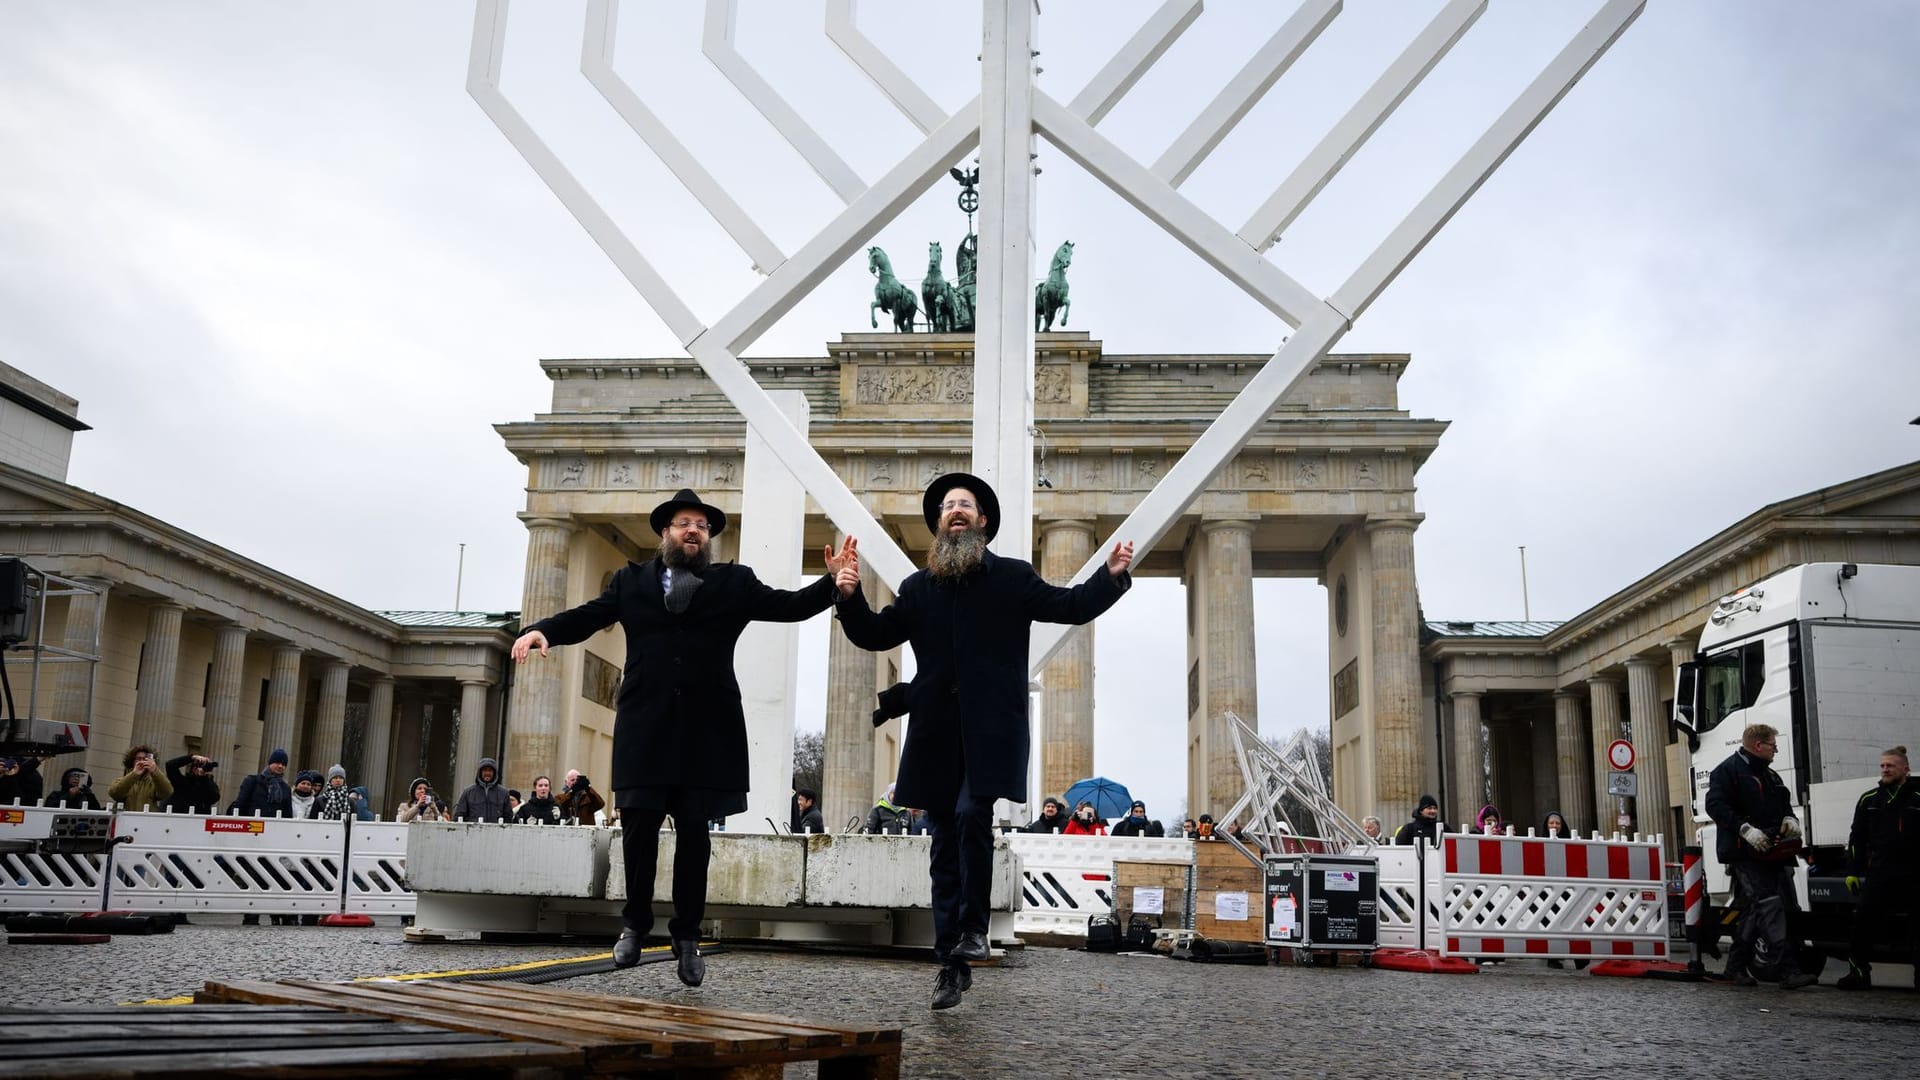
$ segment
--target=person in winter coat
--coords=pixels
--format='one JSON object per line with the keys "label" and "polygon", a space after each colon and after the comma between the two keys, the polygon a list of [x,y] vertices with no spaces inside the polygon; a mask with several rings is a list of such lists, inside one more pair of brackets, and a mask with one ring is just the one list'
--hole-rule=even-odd
{"label": "person in winter coat", "polygon": [[12,805],[16,803],[29,806],[39,803],[43,799],[45,782],[40,770],[40,759],[30,756],[16,758],[0,758],[0,805]]}
{"label": "person in winter coat", "polygon": [[409,786],[409,799],[397,806],[395,820],[406,824],[415,821],[452,821],[451,811],[433,793],[430,782],[425,777],[417,777]]}
{"label": "person in winter coat", "polygon": [[[1860,898],[1853,917],[1849,951],[1849,971],[1835,984],[1840,989],[1855,990],[1871,988],[1870,954],[1877,939],[1890,945],[1894,912],[1907,910],[1907,955],[1920,961],[1920,784],[1911,779],[1907,748],[1903,745],[1887,749],[1879,759],[1880,783],[1858,799],[1849,837],[1846,886]],[[1920,988],[1920,968],[1915,968],[1914,985]]]}
{"label": "person in winter coat", "polygon": [[228,810],[229,814],[244,816],[293,816],[292,789],[285,777],[288,761],[287,751],[277,748],[270,753],[267,764],[260,773],[246,777]]}
{"label": "person in winter coat", "polygon": [[809,788],[798,788],[796,792],[792,811],[790,828],[792,832],[800,834],[825,833],[825,829],[823,815],[818,806],[818,797],[816,792]]}
{"label": "person in winter coat", "polygon": [[1065,829],[1069,816],[1065,804],[1056,798],[1049,796],[1044,801],[1039,815],[1023,831],[1030,833],[1058,833]]}
{"label": "person in winter coat", "polygon": [[338,763],[328,769],[325,787],[318,792],[309,816],[317,819],[328,820],[351,820],[357,817],[357,809],[353,790],[347,786],[345,768]]}
{"label": "person in winter coat", "polygon": [[475,782],[464,790],[456,801],[453,814],[454,820],[480,822],[507,822],[511,820],[511,807],[507,789],[499,782],[497,761],[490,757],[481,759],[476,771]]}
{"label": "person in winter coat", "polygon": [[301,770],[297,775],[292,791],[292,816],[305,819],[313,818],[322,781],[321,775],[315,770]]}
{"label": "person in winter coat", "polygon": [[1742,731],[1742,745],[1711,772],[1704,807],[1716,826],[1716,854],[1733,879],[1735,902],[1742,908],[1723,977],[1739,986],[1755,986],[1759,975],[1777,973],[1781,989],[1793,989],[1817,983],[1817,976],[1800,971],[1794,947],[1787,933],[1790,914],[1797,910],[1791,852],[1803,837],[1800,822],[1791,815],[1791,794],[1771,765],[1777,752],[1777,733],[1770,725],[1754,724]]}
{"label": "person in winter coat", "polygon": [[1439,833],[1444,827],[1439,818],[1439,804],[1437,798],[1430,794],[1422,794],[1410,820],[1399,829],[1394,838],[1394,844],[1404,846],[1419,842],[1430,846],[1434,844]]}
{"label": "person in winter coat", "polygon": [[972,980],[968,961],[986,959],[991,884],[992,808],[996,798],[1027,802],[1030,747],[1027,662],[1033,622],[1087,624],[1116,603],[1131,585],[1132,541],[1120,541],[1087,580],[1070,589],[1048,584],[1028,562],[987,550],[1001,523],[997,496],[983,479],[954,472],[935,479],[922,494],[923,518],[933,536],[927,567],[905,578],[892,605],[875,614],[858,588],[843,590],[836,615],[850,642],[868,651],[885,651],[911,641],[918,669],[908,692],[910,716],[897,782],[902,801],[927,809],[932,826],[930,865],[938,973],[932,1005],[936,1009],[956,1006]]}
{"label": "person in winter coat", "polygon": [[1501,813],[1497,807],[1491,804],[1485,804],[1476,815],[1476,832],[1485,835],[1504,835],[1505,829]]}
{"label": "person in winter coat", "polygon": [[92,781],[90,775],[82,768],[69,768],[62,774],[58,789],[45,799],[44,806],[53,808],[98,810],[102,808],[91,787]]}
{"label": "person in winter coat", "polygon": [[353,800],[355,821],[372,821],[377,820],[377,816],[372,807],[370,793],[365,785],[356,785],[349,788],[350,796]]}
{"label": "person in winter coat", "polygon": [[1158,822],[1147,818],[1145,803],[1136,799],[1132,804],[1129,815],[1114,823],[1111,829],[1111,836],[1133,836],[1160,837],[1164,836],[1164,827]]}
{"label": "person in winter coat", "polygon": [[896,804],[892,801],[896,787],[891,783],[869,813],[863,832],[870,834],[906,834],[911,824],[911,813],[909,808]]}
{"label": "person in winter coat", "polygon": [[128,748],[122,760],[128,772],[110,786],[109,793],[111,801],[122,804],[129,811],[162,810],[172,794],[172,785],[163,773],[151,745],[141,744]]}
{"label": "person in winter coat", "polygon": [[629,897],[613,958],[617,968],[638,964],[641,942],[653,925],[652,897],[660,825],[671,815],[677,828],[672,884],[674,914],[668,928],[680,980],[698,986],[706,969],[696,941],[704,912],[710,841],[705,823],[744,811],[749,784],[748,745],[741,692],[734,668],[734,649],[751,621],[802,622],[829,607],[836,589],[834,576],[852,556],[852,542],[826,556],[829,573],[799,591],[778,590],[764,584],[747,566],[713,563],[710,542],[726,528],[726,513],[684,489],[652,510],[648,522],[661,539],[657,556],[643,564],[630,563],[616,572],[600,597],[532,624],[513,645],[511,655],[524,663],[533,650],[581,642],[617,621],[623,626],[627,656],[615,712],[612,791],[621,819]]}
{"label": "person in winter coat", "polygon": [[605,798],[593,788],[589,779],[577,770],[569,770],[565,777],[565,787],[555,797],[556,803],[560,806],[564,823],[590,826],[596,825],[598,812],[606,806]]}
{"label": "person in winter coat", "polygon": [[523,801],[516,811],[513,819],[516,823],[527,824],[557,825],[565,823],[562,811],[553,797],[550,777],[540,776],[535,779],[531,797]]}
{"label": "person in winter coat", "polygon": [[1105,821],[1098,817],[1091,803],[1083,801],[1075,809],[1074,813],[1062,831],[1062,835],[1109,835]]}
{"label": "person in winter coat", "polygon": [[204,755],[186,754],[169,760],[164,767],[174,792],[169,801],[169,808],[176,813],[213,814],[220,800],[220,788],[212,774],[217,763]]}
{"label": "person in winter coat", "polygon": [[1571,828],[1564,815],[1556,810],[1551,810],[1544,816],[1539,836],[1562,839],[1573,839],[1573,834]]}

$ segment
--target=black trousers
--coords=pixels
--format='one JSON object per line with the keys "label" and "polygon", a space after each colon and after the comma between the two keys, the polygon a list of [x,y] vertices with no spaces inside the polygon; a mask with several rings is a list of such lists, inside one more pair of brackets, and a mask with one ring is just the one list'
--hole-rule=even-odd
{"label": "black trousers", "polygon": [[[674,912],[668,926],[670,936],[676,940],[697,940],[703,919],[711,843],[705,817],[675,814],[676,840],[671,889]],[[652,906],[653,886],[657,870],[660,829],[669,811],[662,809],[626,808],[621,810],[627,900],[622,914],[625,925],[643,938],[651,931],[654,918]]]}
{"label": "black trousers", "polygon": [[1728,958],[1728,972],[1746,971],[1761,979],[1781,979],[1799,972],[1798,958],[1788,935],[1788,915],[1798,910],[1793,885],[1793,861],[1735,861],[1728,866],[1734,885],[1734,896],[1740,912]]}
{"label": "black trousers", "polygon": [[993,834],[991,824],[992,799],[974,799],[967,777],[963,774],[955,804],[947,809],[929,808],[928,818],[931,828],[931,851],[930,870],[936,958],[943,964],[951,963],[950,954],[963,933],[985,933],[988,929],[991,898]]}
{"label": "black trousers", "polygon": [[1849,961],[1852,969],[1865,974],[1871,971],[1870,957],[1875,941],[1892,945],[1893,916],[1900,911],[1908,912],[1907,939],[1909,962],[1920,964],[1920,880],[1882,880],[1869,877],[1866,881],[1853,917],[1849,947]]}

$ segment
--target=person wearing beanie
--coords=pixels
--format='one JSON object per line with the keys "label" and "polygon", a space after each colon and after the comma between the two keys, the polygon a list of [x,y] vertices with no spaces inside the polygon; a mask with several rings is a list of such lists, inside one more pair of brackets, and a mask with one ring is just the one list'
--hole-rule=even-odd
{"label": "person wearing beanie", "polygon": [[297,818],[312,818],[322,777],[316,771],[303,769],[298,774],[292,790],[291,802],[292,806],[291,815]]}
{"label": "person wearing beanie", "polygon": [[1422,794],[1410,820],[1399,829],[1394,838],[1395,845],[1409,845],[1419,842],[1431,845],[1437,842],[1437,837],[1444,827],[1439,816],[1439,804],[1437,798],[1431,794]]}
{"label": "person wearing beanie", "polygon": [[316,798],[310,816],[325,820],[344,820],[357,817],[353,791],[347,786],[346,773],[342,765],[334,764],[327,772],[326,786],[321,790]]}
{"label": "person wearing beanie", "polygon": [[292,816],[291,788],[285,777],[288,759],[285,749],[274,749],[268,756],[266,765],[261,772],[247,776],[242,782],[234,800],[228,809],[228,813],[241,816]]}

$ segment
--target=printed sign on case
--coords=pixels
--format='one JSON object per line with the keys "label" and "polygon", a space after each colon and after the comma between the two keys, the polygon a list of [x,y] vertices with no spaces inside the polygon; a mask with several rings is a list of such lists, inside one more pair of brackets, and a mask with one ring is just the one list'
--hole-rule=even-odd
{"label": "printed sign on case", "polygon": [[1359,875],[1356,871],[1346,870],[1330,870],[1325,873],[1324,888],[1328,891],[1359,892]]}
{"label": "printed sign on case", "polygon": [[1215,917],[1217,921],[1248,921],[1248,892],[1219,892],[1215,894]]}
{"label": "printed sign on case", "polygon": [[1272,923],[1273,937],[1289,938],[1294,935],[1297,924],[1297,902],[1291,895],[1275,895],[1272,899]]}
{"label": "printed sign on case", "polygon": [[1164,887],[1135,886],[1133,892],[1133,912],[1140,914],[1164,914]]}

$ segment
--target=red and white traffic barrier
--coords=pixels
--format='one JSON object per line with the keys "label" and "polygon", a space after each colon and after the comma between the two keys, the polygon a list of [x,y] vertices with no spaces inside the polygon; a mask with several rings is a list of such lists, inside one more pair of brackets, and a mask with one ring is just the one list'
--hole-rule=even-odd
{"label": "red and white traffic barrier", "polygon": [[1438,898],[1439,943],[1442,955],[1468,957],[1628,957],[1663,958],[1667,955],[1665,885],[1658,840],[1567,840],[1546,838],[1449,835],[1442,837],[1440,858],[1429,858],[1428,866],[1439,870],[1430,895]]}

